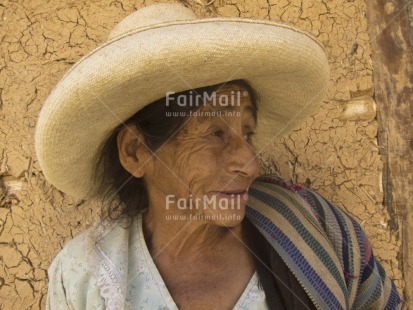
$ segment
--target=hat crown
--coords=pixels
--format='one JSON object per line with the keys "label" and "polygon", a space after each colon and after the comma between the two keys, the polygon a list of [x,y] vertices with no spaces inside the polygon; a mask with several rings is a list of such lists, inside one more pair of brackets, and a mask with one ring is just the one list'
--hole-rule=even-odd
{"label": "hat crown", "polygon": [[159,3],[142,8],[132,13],[119,22],[110,33],[107,40],[109,41],[128,32],[141,28],[147,27],[163,23],[176,21],[193,20],[197,18],[191,9],[177,3]]}

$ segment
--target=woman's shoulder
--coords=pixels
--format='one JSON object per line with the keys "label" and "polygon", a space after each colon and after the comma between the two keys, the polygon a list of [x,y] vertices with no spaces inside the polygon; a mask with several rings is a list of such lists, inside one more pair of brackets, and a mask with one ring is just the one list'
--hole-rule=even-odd
{"label": "woman's shoulder", "polygon": [[130,236],[136,228],[139,215],[133,218],[128,218],[124,217],[111,221],[102,221],[95,224],[66,243],[56,257],[54,261],[64,261],[66,266],[71,266],[70,262],[76,261],[78,265],[87,260],[90,259],[90,255],[98,249],[110,255],[111,252],[118,252],[119,247],[127,245],[130,240]]}
{"label": "woman's shoulder", "polygon": [[[325,303],[332,306],[327,308],[336,308],[338,302],[343,307],[350,301],[351,308],[398,309],[400,302],[400,298],[394,285],[386,275],[382,266],[375,258],[369,241],[360,224],[344,210],[336,206],[315,191],[301,186],[284,181],[276,176],[263,176],[256,179],[250,187],[251,200],[247,212],[247,217],[253,222],[283,259],[290,264],[290,268],[307,278],[307,290],[320,304]],[[323,294],[327,291],[340,292],[340,294]],[[343,299],[342,296],[351,296],[350,300]]]}
{"label": "woman's shoulder", "polygon": [[294,209],[294,211],[301,214],[310,215],[323,230],[329,230],[325,223],[332,218],[334,218],[341,222],[347,220],[354,221],[352,217],[344,210],[338,207],[333,204],[319,193],[313,190],[294,183],[292,183],[282,179],[276,175],[265,175],[257,178],[251,186],[253,196],[261,200],[267,200],[266,195],[284,202],[288,204],[299,204],[300,207]]}
{"label": "woman's shoulder", "polygon": [[[66,304],[78,309],[85,309],[92,305],[97,309],[103,309],[105,304],[104,300],[112,300],[116,302],[121,298],[125,275],[127,271],[127,260],[125,261],[129,249],[136,240],[139,231],[137,227],[138,217],[131,218],[123,218],[113,221],[101,222],[93,226],[66,243],[53,261],[48,270],[49,282],[48,304],[51,309],[67,309]],[[111,296],[119,296],[119,298],[111,298]]]}

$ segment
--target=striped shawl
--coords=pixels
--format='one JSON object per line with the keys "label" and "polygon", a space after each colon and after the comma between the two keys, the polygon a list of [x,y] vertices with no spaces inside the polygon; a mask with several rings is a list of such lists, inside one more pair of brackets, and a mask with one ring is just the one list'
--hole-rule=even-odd
{"label": "striped shawl", "polygon": [[319,309],[399,309],[401,301],[393,283],[386,275],[382,267],[373,255],[371,245],[362,229],[353,218],[327,201],[318,194],[307,189],[287,183],[275,177],[266,176],[258,178],[252,185],[249,191],[250,195],[246,216],[258,229],[279,254],[289,268],[296,277],[315,305]]}

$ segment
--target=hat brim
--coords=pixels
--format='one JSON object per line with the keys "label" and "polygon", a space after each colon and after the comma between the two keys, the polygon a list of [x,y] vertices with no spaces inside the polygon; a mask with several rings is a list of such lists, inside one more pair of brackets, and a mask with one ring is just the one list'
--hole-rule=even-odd
{"label": "hat brim", "polygon": [[95,156],[102,142],[114,128],[134,114],[144,106],[165,96],[168,91],[178,92],[237,79],[244,79],[255,89],[259,97],[257,134],[254,143],[258,152],[281,135],[289,132],[306,117],[314,113],[324,98],[329,78],[328,61],[322,47],[310,35],[276,22],[234,18],[215,18],[162,24],[130,32],[114,39],[91,52],[72,67],[51,93],[41,111],[36,128],[35,143],[37,156],[46,178],[60,190],[76,197],[85,197],[91,188]]}

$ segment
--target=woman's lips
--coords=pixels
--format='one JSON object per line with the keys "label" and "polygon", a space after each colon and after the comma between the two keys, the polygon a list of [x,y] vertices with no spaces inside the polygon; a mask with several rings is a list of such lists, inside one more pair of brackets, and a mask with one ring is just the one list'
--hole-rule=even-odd
{"label": "woman's lips", "polygon": [[241,191],[232,191],[218,192],[214,192],[214,194],[227,199],[242,199],[247,200],[248,198],[248,192],[247,190],[243,190]]}

